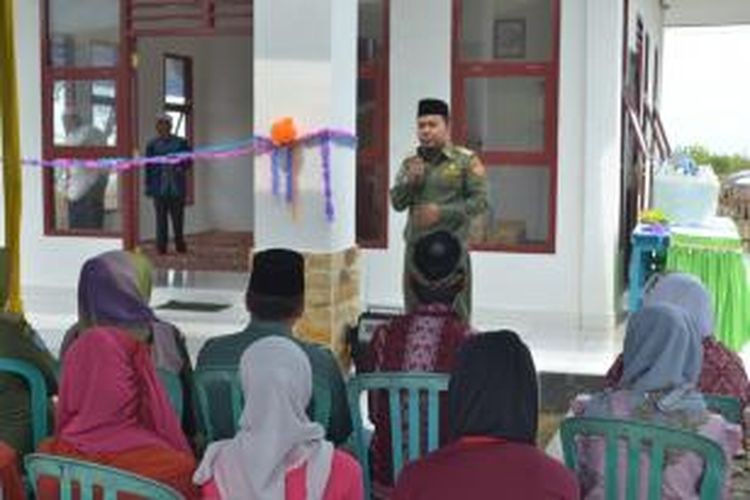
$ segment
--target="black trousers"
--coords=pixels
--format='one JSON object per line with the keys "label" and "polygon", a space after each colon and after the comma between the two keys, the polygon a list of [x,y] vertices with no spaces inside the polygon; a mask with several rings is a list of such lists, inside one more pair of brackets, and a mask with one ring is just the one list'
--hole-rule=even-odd
{"label": "black trousers", "polygon": [[168,227],[168,218],[171,218],[174,234],[175,247],[178,252],[184,252],[186,248],[183,231],[184,225],[184,215],[185,199],[181,197],[160,197],[153,197],[156,216],[156,235],[157,251],[166,253],[169,236]]}

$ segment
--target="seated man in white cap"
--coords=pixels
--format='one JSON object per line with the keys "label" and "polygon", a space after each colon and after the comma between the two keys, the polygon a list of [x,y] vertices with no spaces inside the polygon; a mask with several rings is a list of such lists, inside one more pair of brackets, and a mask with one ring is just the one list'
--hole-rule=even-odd
{"label": "seated man in white cap", "polygon": [[[103,229],[105,211],[104,202],[109,176],[109,171],[104,169],[94,169],[78,166],[59,170],[57,188],[67,201],[68,225],[70,229]],[[65,134],[64,145],[72,147],[102,147],[107,145],[107,137],[103,132],[91,124],[84,121],[76,110],[66,110],[62,117]]]}

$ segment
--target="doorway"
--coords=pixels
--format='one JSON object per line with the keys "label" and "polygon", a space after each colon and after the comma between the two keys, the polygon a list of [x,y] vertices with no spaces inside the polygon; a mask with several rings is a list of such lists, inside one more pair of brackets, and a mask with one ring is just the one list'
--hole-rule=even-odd
{"label": "doorway", "polygon": [[[130,43],[133,51],[132,78],[133,149],[144,156],[148,144],[156,135],[155,127],[156,117],[165,113],[172,118],[172,133],[185,139],[193,149],[246,139],[252,134],[253,74],[251,24],[251,2],[204,0],[177,7],[173,2],[127,3],[131,18]],[[135,204],[133,230],[136,243],[158,268],[169,269],[247,272],[253,241],[253,158],[248,156],[229,160],[197,160],[190,169],[184,215],[184,229],[187,252],[176,253],[173,227],[170,220],[167,254],[160,254],[155,246],[156,216],[153,200],[146,196],[143,171],[136,176],[133,200]]]}

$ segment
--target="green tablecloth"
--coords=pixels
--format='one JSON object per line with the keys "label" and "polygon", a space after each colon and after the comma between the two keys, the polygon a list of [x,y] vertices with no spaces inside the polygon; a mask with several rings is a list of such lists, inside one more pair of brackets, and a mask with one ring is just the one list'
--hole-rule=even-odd
{"label": "green tablecloth", "polygon": [[693,274],[701,279],[712,295],[715,317],[715,335],[725,345],[735,351],[739,351],[750,338],[750,292],[741,240],[735,224],[731,219],[718,217],[701,226],[674,226],[670,228],[670,242],[667,254],[667,270],[683,272]]}

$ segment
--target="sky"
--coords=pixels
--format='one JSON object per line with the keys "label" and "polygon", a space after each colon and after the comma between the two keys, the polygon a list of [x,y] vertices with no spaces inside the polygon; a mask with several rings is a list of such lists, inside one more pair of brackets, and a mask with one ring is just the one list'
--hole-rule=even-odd
{"label": "sky", "polygon": [[728,27],[694,28],[671,28],[666,30],[664,46],[664,78],[661,110],[666,132],[673,146],[701,144],[718,153],[750,155],[750,26],[732,26]]}

